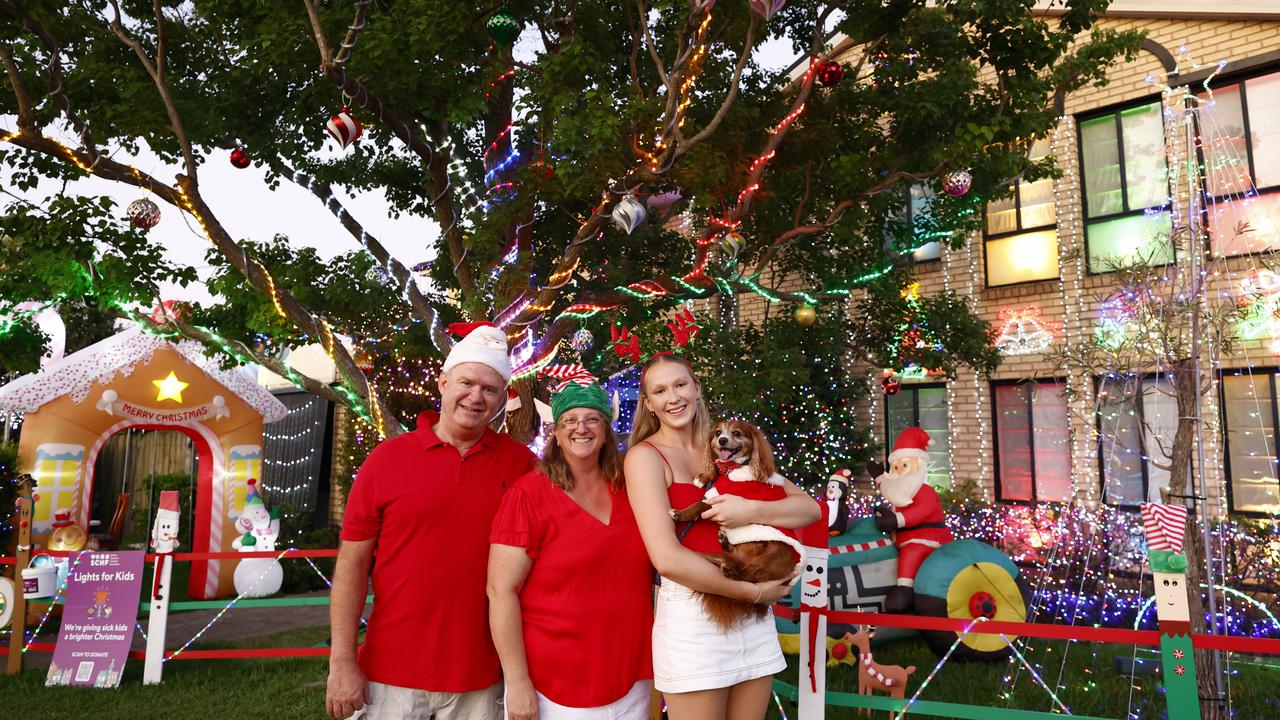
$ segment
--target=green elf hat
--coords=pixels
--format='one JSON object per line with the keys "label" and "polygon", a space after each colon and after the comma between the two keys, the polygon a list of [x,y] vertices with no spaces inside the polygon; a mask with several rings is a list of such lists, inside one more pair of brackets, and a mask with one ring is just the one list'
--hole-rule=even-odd
{"label": "green elf hat", "polygon": [[551,405],[553,422],[557,422],[565,411],[576,408],[589,408],[599,411],[607,418],[611,417],[612,407],[606,392],[596,381],[595,377],[581,365],[554,365],[545,369],[542,374],[560,381],[552,389]]}
{"label": "green elf hat", "polygon": [[1179,574],[1184,574],[1188,566],[1188,561],[1185,554],[1168,550],[1149,550],[1148,557],[1151,571],[1156,573]]}

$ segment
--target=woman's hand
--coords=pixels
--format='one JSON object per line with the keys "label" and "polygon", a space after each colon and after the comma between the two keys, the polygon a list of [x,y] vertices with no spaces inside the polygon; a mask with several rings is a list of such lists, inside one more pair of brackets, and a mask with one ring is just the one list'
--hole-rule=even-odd
{"label": "woman's hand", "polygon": [[530,681],[526,681],[508,682],[505,687],[505,706],[508,720],[538,720],[538,705],[536,693]]}
{"label": "woman's hand", "polygon": [[743,498],[735,495],[721,494],[703,500],[712,507],[701,514],[702,519],[714,521],[726,528],[736,528],[756,522],[760,502]]}
{"label": "woman's hand", "polygon": [[759,595],[754,604],[773,605],[789,594],[794,583],[799,574],[798,568],[789,577],[777,580],[755,583]]}

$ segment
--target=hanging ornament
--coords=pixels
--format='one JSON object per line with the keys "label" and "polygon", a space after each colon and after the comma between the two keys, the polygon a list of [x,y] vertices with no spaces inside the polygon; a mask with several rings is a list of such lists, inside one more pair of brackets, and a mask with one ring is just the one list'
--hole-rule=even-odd
{"label": "hanging ornament", "polygon": [[628,194],[615,206],[612,212],[612,219],[616,226],[630,235],[645,220],[646,214],[643,204],[638,201],[633,194]]}
{"label": "hanging ornament", "polygon": [[529,165],[529,169],[531,173],[535,178],[548,179],[554,175],[554,166],[550,163],[546,161],[543,154],[539,152],[536,158]]}
{"label": "hanging ornament", "polygon": [[345,107],[331,118],[326,125],[326,131],[345,149],[359,138],[363,131],[362,125],[351,113],[349,107]]}
{"label": "hanging ornament", "polygon": [[947,193],[953,196],[958,197],[965,195],[970,189],[972,181],[972,175],[967,171],[961,170],[951,172],[944,176],[942,184],[943,190]]}
{"label": "hanging ornament", "polygon": [[509,46],[513,44],[521,32],[521,26],[517,18],[509,12],[508,8],[504,5],[501,9],[491,15],[486,24],[486,29],[494,41],[503,46]]}
{"label": "hanging ornament", "polygon": [[136,227],[144,231],[152,228],[160,221],[160,208],[148,198],[141,198],[134,201],[127,207],[126,214],[131,223]]}
{"label": "hanging ornament", "polygon": [[584,328],[579,328],[573,335],[570,342],[573,349],[581,355],[587,352],[592,348],[594,341],[591,332]]}
{"label": "hanging ornament", "polygon": [[819,84],[824,87],[832,87],[838,85],[841,81],[844,74],[844,69],[841,64],[832,60],[827,60],[822,63],[817,71],[816,78]]}
{"label": "hanging ornament", "polygon": [[800,305],[795,308],[793,315],[795,322],[801,327],[811,327],[816,321],[816,311],[812,306],[806,305]]}
{"label": "hanging ornament", "polygon": [[249,167],[251,161],[249,155],[245,149],[241,147],[237,147],[230,153],[230,162],[235,168],[242,169]]}
{"label": "hanging ornament", "polygon": [[749,0],[750,9],[763,17],[767,21],[785,5],[787,0]]}
{"label": "hanging ornament", "polygon": [[357,368],[366,375],[374,369],[374,361],[372,356],[365,348],[359,348],[355,353],[353,360]]}
{"label": "hanging ornament", "polygon": [[745,238],[739,233],[734,231],[725,234],[721,237],[720,244],[723,254],[723,258],[725,262],[730,262],[734,260],[745,246]]}
{"label": "hanging ornament", "polygon": [[897,376],[893,375],[889,375],[883,378],[882,383],[883,391],[885,395],[889,396],[897,394],[901,389],[901,382]]}

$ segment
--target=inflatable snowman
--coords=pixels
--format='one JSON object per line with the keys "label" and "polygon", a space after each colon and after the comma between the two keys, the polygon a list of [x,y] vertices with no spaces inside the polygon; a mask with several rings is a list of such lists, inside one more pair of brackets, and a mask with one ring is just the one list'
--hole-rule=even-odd
{"label": "inflatable snowman", "polygon": [[[231,546],[241,552],[268,552],[277,550],[275,546],[280,532],[280,520],[278,508],[267,509],[257,489],[257,480],[252,478],[247,481],[248,488],[243,513],[231,516],[240,535]],[[247,558],[239,561],[234,573],[234,586],[239,595],[245,597],[264,597],[280,591],[283,580],[283,568],[276,558]]]}

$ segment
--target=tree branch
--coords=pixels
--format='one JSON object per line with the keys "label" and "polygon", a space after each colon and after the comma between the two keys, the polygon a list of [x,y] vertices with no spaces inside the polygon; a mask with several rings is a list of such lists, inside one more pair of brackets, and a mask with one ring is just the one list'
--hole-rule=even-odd
{"label": "tree branch", "polygon": [[133,50],[152,79],[166,108],[172,130],[180,145],[189,182],[193,185],[197,184],[197,167],[193,151],[180,116],[177,110],[163,74],[165,60],[166,42],[163,26],[164,20],[160,9],[159,0],[153,0],[157,18],[157,63],[154,65],[139,42],[126,33],[121,23],[121,14],[117,0],[109,0],[115,14],[108,26],[122,43]]}
{"label": "tree branch", "polygon": [[20,133],[37,133],[36,118],[25,85],[22,81],[15,63],[10,52],[8,44],[0,43],[0,58],[3,62],[9,83],[14,92],[18,108],[18,116],[17,120]]}
{"label": "tree branch", "polygon": [[661,81],[667,86],[669,94],[674,94],[674,90],[671,86],[664,64],[658,52],[656,44],[651,34],[648,24],[648,13],[643,0],[635,0],[638,12],[638,21],[642,29],[646,47]]}
{"label": "tree branch", "polygon": [[675,157],[679,158],[714,133],[725,117],[728,111],[736,99],[739,90],[741,76],[746,63],[750,56],[753,39],[753,34],[757,24],[758,15],[751,13],[751,19],[747,30],[743,48],[732,75],[728,94],[713,118],[708,125],[691,138],[680,143],[680,147],[676,150]]}
{"label": "tree branch", "polygon": [[[307,11],[319,53],[322,67],[326,67],[333,62],[333,56],[324,33],[322,25],[320,21],[316,0],[302,0]],[[357,8],[357,14],[361,10]]]}

